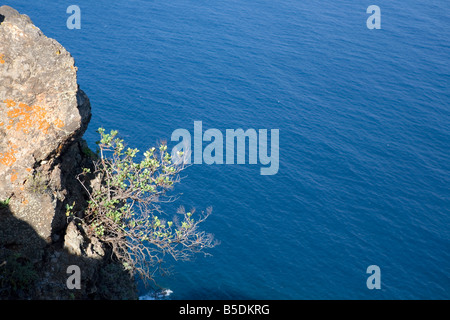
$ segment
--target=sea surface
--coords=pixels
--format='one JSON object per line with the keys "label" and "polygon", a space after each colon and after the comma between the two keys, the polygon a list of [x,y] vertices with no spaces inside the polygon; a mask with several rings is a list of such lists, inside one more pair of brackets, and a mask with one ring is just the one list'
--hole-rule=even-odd
{"label": "sea surface", "polygon": [[[48,36],[56,39],[75,57],[80,86],[91,99],[93,117],[85,137],[94,149],[98,127],[117,129],[129,145],[144,150],[164,139],[169,141],[173,131],[181,127],[193,133],[194,121],[202,121],[203,131],[214,127],[225,135],[226,129],[279,129],[279,169],[276,175],[260,175],[261,164],[195,164],[184,171],[182,180],[175,190],[182,194],[170,214],[180,205],[201,211],[212,205],[213,212],[201,229],[213,233],[222,244],[209,251],[213,256],[199,256],[191,262],[167,261],[173,266],[171,275],[157,278],[168,299],[450,299],[450,4],[448,0],[368,1],[232,0],[181,0],[51,1],[7,0],[3,2],[30,16],[33,22]],[[77,4],[81,10],[81,29],[69,30],[66,25],[68,5]],[[368,30],[366,9],[373,3],[381,8],[381,29]],[[382,288],[369,290],[366,284],[370,264],[380,266]],[[149,295],[151,290],[140,283],[140,295]]]}

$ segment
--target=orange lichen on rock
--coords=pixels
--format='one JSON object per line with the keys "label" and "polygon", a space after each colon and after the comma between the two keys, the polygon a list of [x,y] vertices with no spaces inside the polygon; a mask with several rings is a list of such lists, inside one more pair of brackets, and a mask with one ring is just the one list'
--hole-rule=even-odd
{"label": "orange lichen on rock", "polygon": [[12,100],[10,99],[6,99],[5,101],[4,99],[4,103],[6,103],[8,108],[13,107],[17,104]]}
{"label": "orange lichen on rock", "polygon": [[17,181],[17,174],[15,170],[13,170],[13,172],[11,176],[11,183],[13,183],[16,179]]}
{"label": "orange lichen on rock", "polygon": [[50,124],[45,120],[41,120],[43,121],[39,121],[39,127],[38,129],[42,131],[42,132],[46,134],[48,133],[48,129],[50,126]]}
{"label": "orange lichen on rock", "polygon": [[10,147],[10,150],[4,153],[0,153],[0,163],[4,164],[2,165],[10,166],[16,162],[16,159],[14,155],[17,151],[14,149],[18,147],[9,143]]}
{"label": "orange lichen on rock", "polygon": [[54,122],[54,124],[57,128],[61,128],[64,127],[64,122],[62,120],[58,119],[57,118]]}
{"label": "orange lichen on rock", "polygon": [[[45,134],[47,134],[48,130],[51,126],[51,122],[48,121],[47,116],[48,112],[46,108],[39,106],[30,106],[24,103],[19,103],[17,108],[16,106],[16,102],[10,99],[7,99],[3,101],[6,103],[7,108],[11,108],[7,112],[7,116],[10,120],[9,121],[9,125],[5,128],[10,129],[14,127],[16,131],[22,130],[26,134],[28,134],[30,129],[36,128]],[[62,128],[64,125],[63,120],[57,119],[52,123],[58,128]]]}
{"label": "orange lichen on rock", "polygon": [[4,58],[4,54],[0,54],[0,64],[4,64],[5,62]]}

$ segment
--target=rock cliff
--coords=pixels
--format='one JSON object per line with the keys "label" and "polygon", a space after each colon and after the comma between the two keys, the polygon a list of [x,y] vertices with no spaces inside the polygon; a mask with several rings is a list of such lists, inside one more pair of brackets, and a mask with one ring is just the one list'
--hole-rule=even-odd
{"label": "rock cliff", "polygon": [[[66,207],[74,205],[72,211],[81,216],[88,197],[75,177],[83,168],[92,166],[91,152],[82,138],[90,120],[91,110],[89,99],[77,84],[77,68],[71,55],[56,40],[48,38],[32,22],[29,17],[8,6],[1,6],[0,11],[0,298],[39,299],[68,299],[72,298],[89,299],[135,299],[136,295],[133,282],[118,265],[111,261],[100,243],[86,237],[83,227],[69,222],[66,216]],[[68,278],[67,267],[75,264],[81,269],[81,289],[69,289],[66,284]]]}

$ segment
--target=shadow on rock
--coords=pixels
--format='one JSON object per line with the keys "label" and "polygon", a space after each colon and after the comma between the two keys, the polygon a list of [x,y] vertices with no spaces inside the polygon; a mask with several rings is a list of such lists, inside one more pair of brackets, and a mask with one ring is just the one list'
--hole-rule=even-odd
{"label": "shadow on rock", "polygon": [[[50,244],[39,236],[29,224],[14,217],[7,205],[1,205],[0,210],[0,299],[45,299],[49,300],[72,299],[137,299],[134,282],[130,280],[128,273],[118,264],[108,260],[104,252],[83,236],[78,226],[73,223],[69,224],[63,248],[60,244]],[[74,265],[79,267],[79,276],[69,268]],[[73,288],[78,280],[80,285],[79,289]]]}

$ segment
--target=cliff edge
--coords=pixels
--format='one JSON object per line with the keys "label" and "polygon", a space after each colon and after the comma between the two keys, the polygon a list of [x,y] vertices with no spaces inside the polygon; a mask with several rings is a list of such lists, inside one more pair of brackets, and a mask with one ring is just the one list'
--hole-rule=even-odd
{"label": "cliff edge", "polygon": [[[81,226],[69,221],[66,216],[67,206],[73,206],[70,210],[81,217],[88,198],[81,185],[76,179],[76,175],[92,165],[91,153],[82,136],[86,130],[91,117],[91,107],[88,97],[77,85],[77,70],[73,57],[56,40],[48,38],[32,22],[29,17],[8,6],[1,6],[0,11],[0,299],[136,299],[134,282],[118,264],[108,260],[108,255],[101,243],[87,237]],[[69,289],[66,283],[69,277],[68,266],[77,265],[81,271],[81,289]]]}

